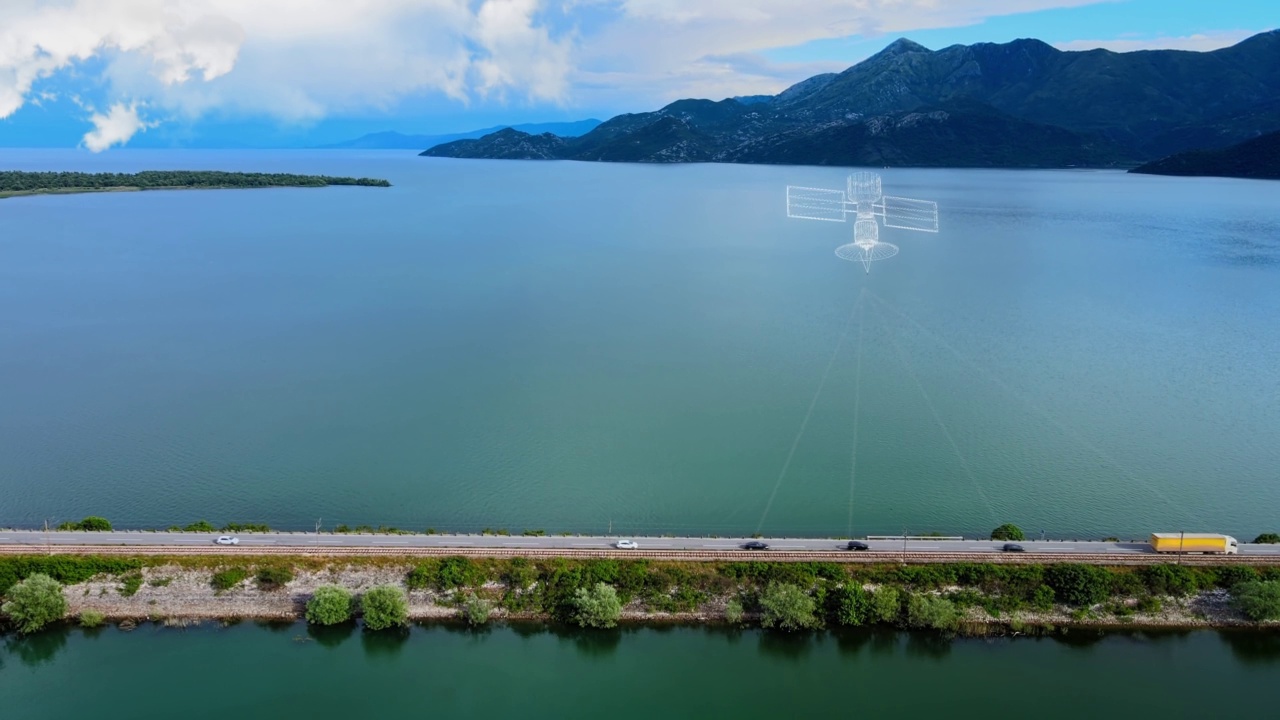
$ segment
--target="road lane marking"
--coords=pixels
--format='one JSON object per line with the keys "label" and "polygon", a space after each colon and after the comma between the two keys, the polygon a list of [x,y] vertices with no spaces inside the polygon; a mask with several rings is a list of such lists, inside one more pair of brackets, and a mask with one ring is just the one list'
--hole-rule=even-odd
{"label": "road lane marking", "polygon": [[700,547],[711,548],[737,548],[737,545],[703,545]]}
{"label": "road lane marking", "polygon": [[503,546],[514,547],[537,547],[538,543],[507,542],[509,543],[503,543]]}
{"label": "road lane marking", "polygon": [[315,542],[322,544],[343,544],[344,541],[340,540],[318,540]]}
{"label": "road lane marking", "polygon": [[571,545],[574,547],[599,547],[605,543],[597,542],[595,543],[572,543]]}

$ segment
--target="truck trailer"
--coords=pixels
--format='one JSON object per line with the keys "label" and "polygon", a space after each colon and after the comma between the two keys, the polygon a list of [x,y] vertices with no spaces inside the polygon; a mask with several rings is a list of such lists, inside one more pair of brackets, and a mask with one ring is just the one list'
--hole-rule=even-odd
{"label": "truck trailer", "polygon": [[1238,554],[1238,541],[1233,537],[1220,534],[1188,533],[1152,533],[1150,543],[1155,552],[1170,553]]}

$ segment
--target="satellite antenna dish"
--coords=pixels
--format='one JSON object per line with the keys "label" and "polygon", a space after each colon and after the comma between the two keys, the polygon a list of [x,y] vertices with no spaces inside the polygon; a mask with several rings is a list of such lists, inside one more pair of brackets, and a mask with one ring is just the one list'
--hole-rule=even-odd
{"label": "satellite antenna dish", "polygon": [[787,216],[792,218],[846,223],[849,214],[855,215],[853,241],[837,248],[835,252],[838,258],[854,262],[861,262],[868,273],[871,262],[891,258],[899,252],[899,246],[879,240],[879,227],[881,223],[888,228],[938,233],[937,202],[883,195],[878,173],[863,171],[849,174],[844,191],[787,185]]}

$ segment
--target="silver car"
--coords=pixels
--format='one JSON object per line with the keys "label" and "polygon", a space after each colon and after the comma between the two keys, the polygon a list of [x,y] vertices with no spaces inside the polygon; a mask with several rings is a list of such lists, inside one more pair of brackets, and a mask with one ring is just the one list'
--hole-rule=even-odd
{"label": "silver car", "polygon": [[214,541],[215,544],[224,545],[238,545],[239,541],[238,537],[232,536],[224,536],[226,535],[217,537]]}

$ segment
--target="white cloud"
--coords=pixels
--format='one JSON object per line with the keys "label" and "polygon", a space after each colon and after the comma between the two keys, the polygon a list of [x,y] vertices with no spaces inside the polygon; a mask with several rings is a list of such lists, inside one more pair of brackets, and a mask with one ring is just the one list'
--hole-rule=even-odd
{"label": "white cloud", "polygon": [[90,119],[95,128],[84,136],[83,143],[91,151],[95,153],[100,152],[114,145],[123,145],[137,133],[155,125],[140,119],[137,104],[126,105],[122,103],[116,103],[104,114],[94,112]]}
{"label": "white cloud", "polygon": [[538,20],[542,0],[183,0],[0,0],[0,118],[9,116],[31,98],[33,85],[41,79],[95,57],[104,64],[110,102],[140,101],[167,113],[194,116],[216,109],[297,120],[317,118],[336,111],[386,106],[412,93],[439,92],[465,102],[474,88],[483,95],[512,95],[542,101],[563,100],[570,66],[571,38],[553,36]]}
{"label": "white cloud", "polygon": [[1231,30],[1172,37],[1162,36],[1147,38],[1124,37],[1105,40],[1079,40],[1055,43],[1055,47],[1062,50],[1078,51],[1102,48],[1117,52],[1158,49],[1171,49],[1193,51],[1211,51],[1234,45],[1257,33],[1259,31]]}

